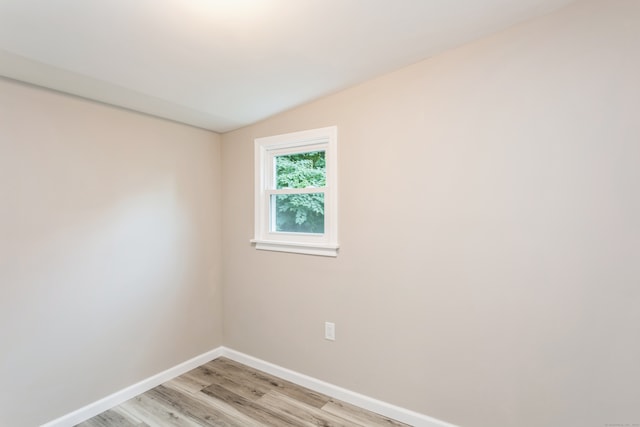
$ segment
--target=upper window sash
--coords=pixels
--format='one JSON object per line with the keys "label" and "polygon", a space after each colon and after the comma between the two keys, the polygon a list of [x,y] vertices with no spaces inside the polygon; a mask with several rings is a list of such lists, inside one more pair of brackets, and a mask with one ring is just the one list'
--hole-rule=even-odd
{"label": "upper window sash", "polygon": [[[264,183],[264,190],[276,189],[277,186],[276,181],[276,171],[277,167],[276,162],[276,158],[281,156],[306,153],[308,152],[325,151],[325,161],[329,153],[327,153],[328,149],[328,142],[324,142],[312,145],[298,146],[291,149],[280,147],[276,148],[268,147],[265,150],[266,159],[264,160],[266,163],[263,167],[267,173]],[[328,174],[325,178],[327,182],[324,187],[317,187],[320,188],[325,188],[328,184],[329,177]],[[266,165],[271,165],[267,169]],[[328,164],[326,168],[328,169]]]}

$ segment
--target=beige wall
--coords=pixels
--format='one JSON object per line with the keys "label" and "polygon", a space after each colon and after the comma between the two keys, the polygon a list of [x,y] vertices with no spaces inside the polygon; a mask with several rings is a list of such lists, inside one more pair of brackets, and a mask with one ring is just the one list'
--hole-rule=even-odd
{"label": "beige wall", "polygon": [[220,136],[211,133],[0,79],[0,426],[38,426],[202,353],[221,345],[221,287]]}
{"label": "beige wall", "polygon": [[[606,423],[640,423],[640,308],[640,2],[633,0],[604,0],[578,3],[561,11],[243,129],[223,136],[224,341],[227,346],[367,395],[467,427],[601,427]],[[253,234],[253,138],[336,124],[339,130],[340,216],[340,254],[337,259],[258,251],[248,243]],[[323,340],[323,321],[336,321],[337,342]]]}

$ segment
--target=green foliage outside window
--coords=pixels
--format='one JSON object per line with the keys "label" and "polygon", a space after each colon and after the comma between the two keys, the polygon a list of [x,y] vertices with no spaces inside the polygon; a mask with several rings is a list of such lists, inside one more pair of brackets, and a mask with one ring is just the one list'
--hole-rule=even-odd
{"label": "green foliage outside window", "polygon": [[[274,201],[276,205],[276,230],[286,232],[324,233],[324,193],[277,195]],[[276,157],[276,189],[295,188],[303,188],[307,189],[320,187],[324,187],[326,183],[326,164],[324,151],[317,151]]]}

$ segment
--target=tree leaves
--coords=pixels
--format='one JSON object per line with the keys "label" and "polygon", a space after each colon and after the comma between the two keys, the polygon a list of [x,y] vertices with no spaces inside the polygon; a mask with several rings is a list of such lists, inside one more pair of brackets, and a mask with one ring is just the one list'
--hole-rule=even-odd
{"label": "tree leaves", "polygon": [[[302,194],[276,195],[276,231],[319,233],[324,233],[324,193],[308,193]],[[311,152],[281,156],[276,157],[276,184],[278,189],[295,188],[302,188],[306,189],[324,187],[326,183],[326,164],[324,151]]]}

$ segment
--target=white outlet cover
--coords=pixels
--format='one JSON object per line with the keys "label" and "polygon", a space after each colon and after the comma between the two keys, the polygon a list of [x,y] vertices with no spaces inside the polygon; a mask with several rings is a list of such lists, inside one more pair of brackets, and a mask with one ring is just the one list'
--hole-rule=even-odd
{"label": "white outlet cover", "polygon": [[325,322],[325,339],[334,341],[335,339],[335,323],[329,322]]}

